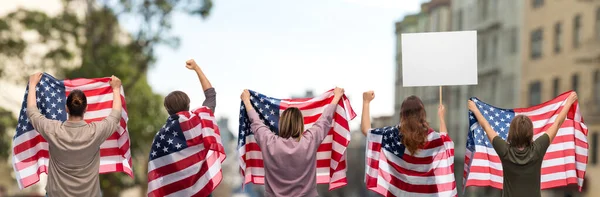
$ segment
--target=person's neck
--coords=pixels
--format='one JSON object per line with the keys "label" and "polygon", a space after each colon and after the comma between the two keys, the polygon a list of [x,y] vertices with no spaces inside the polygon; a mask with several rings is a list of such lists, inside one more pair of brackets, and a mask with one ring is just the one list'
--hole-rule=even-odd
{"label": "person's neck", "polygon": [[75,116],[69,116],[67,120],[68,121],[75,122],[82,121],[83,119],[83,117]]}

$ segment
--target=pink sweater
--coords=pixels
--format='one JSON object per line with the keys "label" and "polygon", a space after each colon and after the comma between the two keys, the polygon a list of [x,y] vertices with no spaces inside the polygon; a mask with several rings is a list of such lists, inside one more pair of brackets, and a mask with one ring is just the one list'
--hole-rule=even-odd
{"label": "pink sweater", "polygon": [[254,110],[248,113],[251,123],[251,129],[258,144],[261,150],[264,163],[265,175],[266,196],[314,197],[318,196],[316,188],[316,155],[317,149],[328,133],[332,125],[332,120],[336,105],[329,104],[325,109],[320,118],[314,123],[312,127],[306,130],[299,141],[292,138],[285,139],[277,136],[259,119],[259,115]]}

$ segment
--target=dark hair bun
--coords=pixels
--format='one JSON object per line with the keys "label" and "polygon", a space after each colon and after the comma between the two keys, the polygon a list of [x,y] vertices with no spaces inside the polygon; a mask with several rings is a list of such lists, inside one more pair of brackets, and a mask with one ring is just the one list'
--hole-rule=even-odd
{"label": "dark hair bun", "polygon": [[80,106],[82,105],[82,101],[81,98],[75,97],[74,99],[73,97],[73,102],[72,102],[74,106]]}
{"label": "dark hair bun", "polygon": [[84,93],[80,90],[74,90],[68,95],[67,100],[67,107],[69,111],[69,115],[72,116],[82,116],[85,112],[87,105],[87,99]]}

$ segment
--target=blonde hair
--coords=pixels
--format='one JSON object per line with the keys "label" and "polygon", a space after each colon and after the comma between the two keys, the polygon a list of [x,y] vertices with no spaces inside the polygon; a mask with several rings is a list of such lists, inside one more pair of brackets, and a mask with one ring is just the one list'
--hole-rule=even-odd
{"label": "blonde hair", "polygon": [[286,138],[286,139],[291,137],[294,138],[299,138],[304,130],[304,122],[303,117],[301,112],[298,108],[292,107],[285,109],[281,116],[279,124],[279,137]]}

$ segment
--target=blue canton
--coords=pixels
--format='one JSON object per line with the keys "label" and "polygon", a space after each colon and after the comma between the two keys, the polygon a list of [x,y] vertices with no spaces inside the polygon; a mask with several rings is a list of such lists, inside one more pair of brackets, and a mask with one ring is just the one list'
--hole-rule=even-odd
{"label": "blue canton", "polygon": [[[474,97],[470,99],[477,105],[477,106],[480,111],[484,117],[489,123],[493,130],[497,132],[500,137],[505,140],[507,139],[509,130],[510,124],[515,115],[515,110],[498,108],[485,103]],[[476,119],[473,113],[469,110],[469,130],[467,142],[467,149],[475,153],[475,145],[484,146],[492,149],[492,144],[489,140],[485,132]]]}
{"label": "blue canton", "polygon": [[150,161],[167,155],[181,151],[188,147],[186,139],[180,126],[179,119],[179,115],[175,114],[169,117],[166,122],[160,130],[156,134],[152,146],[150,153]]}
{"label": "blue canton", "polygon": [[[52,120],[67,121],[65,88],[64,83],[45,73],[44,73],[40,82],[37,84],[35,89],[37,106],[41,114],[42,114],[47,118]],[[20,113],[16,130],[15,138],[34,129],[28,118],[26,113],[27,107],[27,96],[30,92],[27,86],[22,105],[22,109]]]}
{"label": "blue canton", "polygon": [[[280,115],[280,104],[281,100],[269,97],[254,91],[250,91],[251,96],[250,99],[253,107],[259,115],[260,119],[278,136],[278,127]],[[253,134],[250,128],[251,123],[244,105],[242,101],[240,108],[239,124],[238,147],[243,147],[246,143],[245,141],[246,137]]]}
{"label": "blue canton", "polygon": [[400,158],[402,158],[404,154],[405,150],[405,146],[401,143],[402,139],[402,135],[400,134],[399,129],[397,126],[387,126],[389,127],[378,128],[371,130],[371,134],[376,135],[380,135],[382,136],[382,140],[381,144],[384,149]]}

